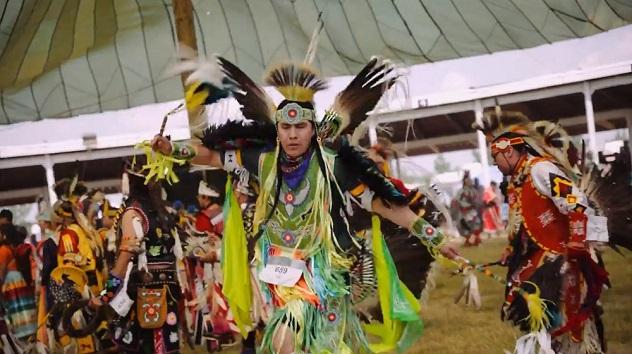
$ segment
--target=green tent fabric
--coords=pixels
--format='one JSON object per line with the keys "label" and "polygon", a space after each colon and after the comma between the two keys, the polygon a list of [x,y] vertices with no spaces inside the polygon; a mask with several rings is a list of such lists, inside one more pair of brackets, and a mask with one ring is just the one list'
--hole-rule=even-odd
{"label": "green tent fabric", "polygon": [[[405,64],[416,64],[535,46],[562,40],[587,36],[632,23],[632,0],[336,0],[193,0],[195,25],[200,53],[221,55],[236,63],[254,78],[260,78],[267,65],[289,60],[302,60],[321,11],[324,23],[314,63],[326,77],[356,73],[372,55],[382,55]],[[120,109],[182,98],[180,78],[165,77],[164,71],[175,59],[175,33],[172,0],[0,0],[0,124],[5,124]]]}

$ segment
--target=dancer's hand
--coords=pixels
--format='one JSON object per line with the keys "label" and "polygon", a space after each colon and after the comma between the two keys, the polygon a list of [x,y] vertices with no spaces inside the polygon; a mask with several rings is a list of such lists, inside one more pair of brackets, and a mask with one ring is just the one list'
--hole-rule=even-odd
{"label": "dancer's hand", "polygon": [[454,259],[460,256],[460,254],[457,249],[452,246],[448,244],[446,244],[440,248],[440,253],[445,257],[449,259]]}
{"label": "dancer's hand", "polygon": [[121,243],[119,247],[119,251],[126,252],[133,254],[137,254],[140,252],[141,244],[141,240],[136,237],[130,236],[124,236],[121,241]]}
{"label": "dancer's hand", "polygon": [[501,255],[500,260],[500,264],[504,266],[506,266],[508,262],[509,258],[512,253],[512,249],[509,245],[503,252]]}
{"label": "dancer's hand", "polygon": [[165,137],[160,135],[156,135],[153,139],[151,143],[152,150],[162,153],[162,154],[167,156],[171,155],[172,151],[172,146],[170,140]]}
{"label": "dancer's hand", "polygon": [[98,297],[95,297],[91,298],[88,304],[88,307],[93,310],[94,310],[104,305],[100,297],[96,296]]}

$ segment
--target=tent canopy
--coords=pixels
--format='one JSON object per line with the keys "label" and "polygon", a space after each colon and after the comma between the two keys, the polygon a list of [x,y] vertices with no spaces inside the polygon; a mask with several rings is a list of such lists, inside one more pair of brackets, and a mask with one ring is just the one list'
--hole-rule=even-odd
{"label": "tent canopy", "polygon": [[[324,25],[314,63],[326,77],[356,73],[372,55],[381,55],[405,64],[415,64],[535,46],[572,38],[580,38],[632,23],[632,2],[627,0],[532,1],[528,0],[419,0],[386,1],[380,0],[193,0],[195,25],[200,53],[221,55],[236,63],[254,78],[260,78],[268,65],[289,60],[302,61],[321,12]],[[0,124],[4,124],[114,110],[182,98],[180,79],[164,77],[165,69],[175,60],[176,40],[172,0],[0,0]]]}

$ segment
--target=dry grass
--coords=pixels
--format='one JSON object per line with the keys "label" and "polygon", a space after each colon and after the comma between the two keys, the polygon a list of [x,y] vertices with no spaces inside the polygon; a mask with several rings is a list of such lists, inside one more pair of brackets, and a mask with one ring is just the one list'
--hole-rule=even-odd
{"label": "dry grass", "polygon": [[[503,286],[480,274],[479,281],[483,304],[480,310],[460,304],[454,304],[454,296],[462,284],[462,277],[451,277],[449,269],[438,270],[435,278],[436,288],[430,293],[429,302],[421,309],[425,325],[425,333],[419,343],[408,353],[459,354],[502,354],[504,349],[513,350],[514,340],[520,334],[507,324],[500,321],[499,309],[502,302]],[[609,249],[605,255],[605,261],[614,287],[602,295],[605,311],[604,319],[610,354],[618,354],[629,353],[632,340],[632,302],[629,294],[632,290],[632,252],[624,252],[625,256],[619,255]],[[505,239],[493,239],[485,242],[481,247],[462,249],[463,255],[475,262],[488,262],[497,259],[505,245]],[[492,267],[499,275],[504,275],[505,268]],[[239,353],[239,349],[231,348],[223,353]]]}
{"label": "dry grass", "polygon": [[[423,308],[422,313],[426,326],[426,331],[419,344],[409,353],[430,353],[453,354],[474,353],[478,354],[503,353],[503,349],[513,350],[514,339],[520,334],[509,325],[500,321],[499,310],[502,301],[503,287],[491,279],[483,276],[478,276],[483,305],[479,311],[461,304],[455,305],[453,301],[454,295],[462,283],[462,279],[450,277],[448,270],[442,270],[435,279],[437,287],[430,295],[429,303]],[[630,353],[629,345],[632,340],[630,336],[632,329],[632,304],[629,293],[632,292],[632,253],[626,251],[624,257],[608,249],[605,255],[605,261],[614,287],[605,292],[602,298],[605,309],[604,319],[610,354]],[[506,241],[502,239],[494,239],[486,242],[479,248],[462,249],[463,255],[475,262],[488,262],[497,259]],[[503,276],[506,269],[493,266],[493,271]]]}

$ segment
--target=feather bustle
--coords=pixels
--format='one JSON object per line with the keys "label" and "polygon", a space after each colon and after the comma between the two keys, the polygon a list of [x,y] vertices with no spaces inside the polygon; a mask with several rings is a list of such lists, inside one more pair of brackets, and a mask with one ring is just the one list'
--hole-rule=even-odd
{"label": "feather bustle", "polygon": [[392,203],[398,205],[408,205],[408,200],[393,184],[393,183],[380,172],[374,162],[367,157],[365,153],[350,145],[345,138],[342,137],[340,146],[338,149],[338,156],[345,166],[353,166],[360,181],[368,186],[369,189],[374,192],[376,196],[380,198],[386,203]]}

